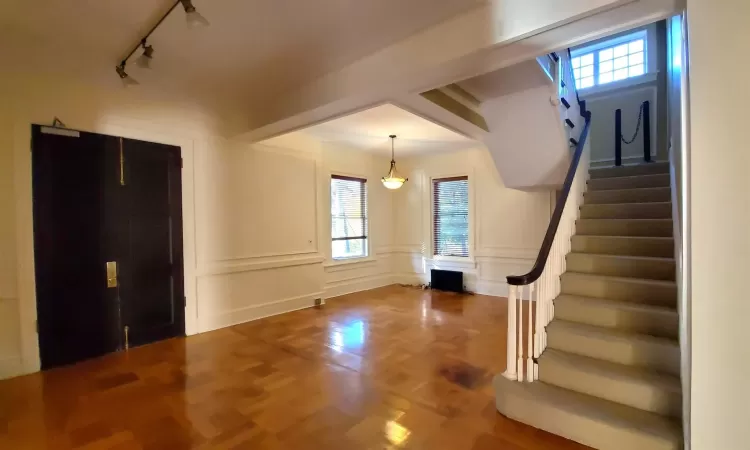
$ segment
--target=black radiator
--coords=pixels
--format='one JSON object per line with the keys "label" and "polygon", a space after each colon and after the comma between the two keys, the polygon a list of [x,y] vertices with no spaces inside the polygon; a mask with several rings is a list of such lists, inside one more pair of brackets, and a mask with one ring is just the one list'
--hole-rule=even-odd
{"label": "black radiator", "polygon": [[436,269],[431,269],[431,282],[430,287],[433,289],[456,292],[464,292],[463,283],[463,272]]}

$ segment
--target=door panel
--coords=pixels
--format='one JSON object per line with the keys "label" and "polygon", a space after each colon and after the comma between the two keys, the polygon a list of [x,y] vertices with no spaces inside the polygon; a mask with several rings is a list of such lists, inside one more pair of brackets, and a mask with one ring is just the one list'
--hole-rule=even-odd
{"label": "door panel", "polygon": [[[184,334],[184,291],[181,195],[181,167],[180,148],[83,132],[77,137],[43,133],[40,126],[32,128],[32,164],[35,262],[40,353],[43,369],[64,365],[101,355],[124,348]],[[107,261],[117,262],[117,286],[107,288]]]}
{"label": "door panel", "polygon": [[179,148],[165,145],[125,139],[124,144],[126,209],[128,213],[127,223],[129,240],[122,264],[123,281],[121,292],[123,303],[124,326],[129,328],[129,345],[139,345],[170,337],[184,335],[184,315],[181,198],[181,161]]}
{"label": "door panel", "polygon": [[87,133],[74,137],[42,133],[39,125],[32,128],[32,173],[36,286],[40,352],[43,369],[67,364],[116,350],[120,346],[118,330],[119,316],[117,289],[107,289],[105,263],[117,257],[116,245],[111,238],[116,193],[107,179],[114,178],[118,165],[113,138]]}

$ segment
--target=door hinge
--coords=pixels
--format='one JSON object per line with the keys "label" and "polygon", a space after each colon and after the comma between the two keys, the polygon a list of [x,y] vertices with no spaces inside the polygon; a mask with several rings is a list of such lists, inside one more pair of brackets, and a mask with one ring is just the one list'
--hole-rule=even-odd
{"label": "door hinge", "polygon": [[181,168],[185,167],[184,166],[184,162],[182,157],[180,157],[179,162],[180,169]]}
{"label": "door hinge", "polygon": [[183,305],[185,308],[187,304],[186,297],[187,296],[183,296]]}

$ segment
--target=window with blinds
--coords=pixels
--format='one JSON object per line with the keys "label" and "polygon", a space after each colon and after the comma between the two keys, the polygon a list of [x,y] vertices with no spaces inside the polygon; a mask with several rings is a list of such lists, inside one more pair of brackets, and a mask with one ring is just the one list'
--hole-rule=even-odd
{"label": "window with blinds", "polygon": [[334,175],[331,178],[331,215],[332,259],[341,259],[367,257],[367,188],[365,179]]}
{"label": "window with blinds", "polygon": [[434,255],[444,256],[469,257],[469,222],[468,177],[433,179],[433,245]]}

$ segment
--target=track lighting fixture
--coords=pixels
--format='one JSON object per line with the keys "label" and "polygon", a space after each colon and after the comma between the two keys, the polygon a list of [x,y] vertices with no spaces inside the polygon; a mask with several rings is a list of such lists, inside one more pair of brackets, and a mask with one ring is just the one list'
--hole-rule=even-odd
{"label": "track lighting fixture", "polygon": [[147,44],[145,40],[141,44],[144,50],[142,54],[136,59],[135,63],[138,67],[149,69],[153,56],[153,46]]}
{"label": "track lighting fixture", "polygon": [[191,0],[179,0],[182,4],[186,14],[186,22],[189,28],[192,28],[200,26],[208,26],[209,24],[206,18],[199,13],[193,5]]}
{"label": "track lighting fixture", "polygon": [[125,70],[125,60],[120,65],[116,66],[116,71],[120,78],[124,86],[135,85],[139,84],[138,81],[131,77]]}
{"label": "track lighting fixture", "polygon": [[182,4],[184,10],[186,15],[186,21],[188,28],[194,28],[198,26],[205,26],[209,25],[208,20],[199,13],[197,11],[191,0],[176,0],[172,6],[159,20],[151,29],[127,55],[116,68],[117,73],[125,85],[139,84],[138,82],[128,75],[125,71],[125,66],[128,61],[139,48],[143,48],[143,52],[136,60],[136,65],[143,68],[149,68],[153,58],[153,54],[154,50],[152,46],[147,44],[147,40],[152,34],[178,5]]}

